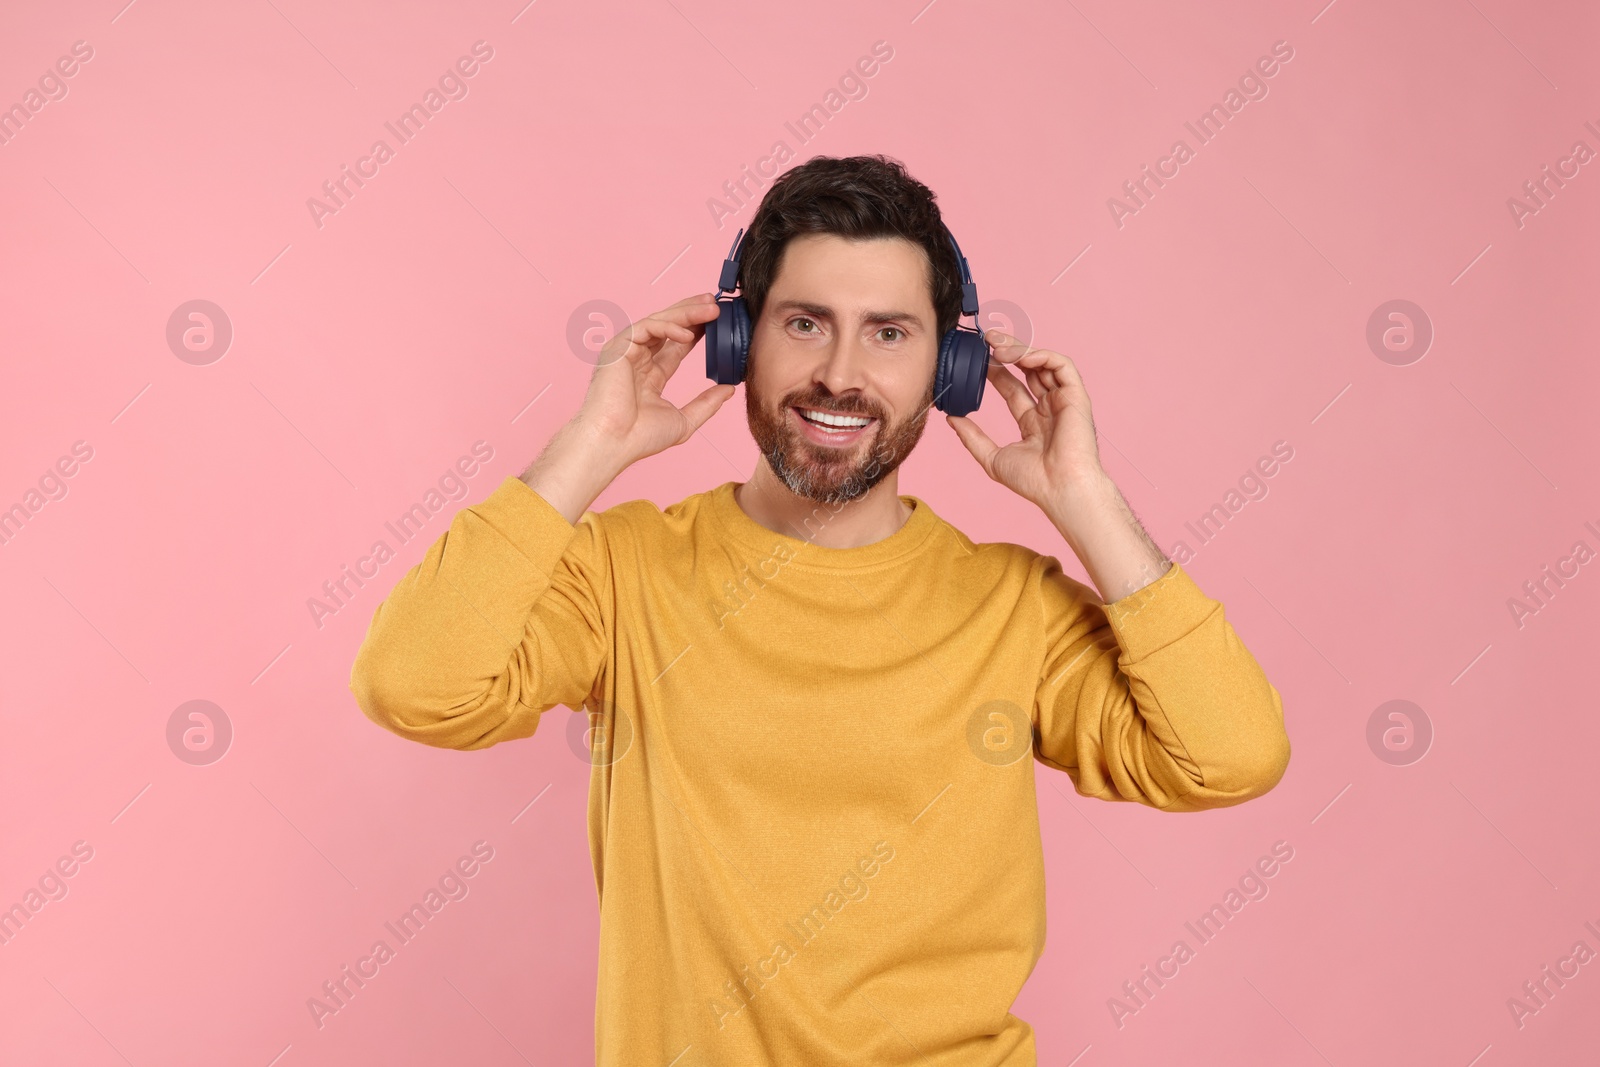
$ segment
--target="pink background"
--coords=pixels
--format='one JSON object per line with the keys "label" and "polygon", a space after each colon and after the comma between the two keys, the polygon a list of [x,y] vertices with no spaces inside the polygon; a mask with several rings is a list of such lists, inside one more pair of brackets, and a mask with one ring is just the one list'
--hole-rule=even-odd
{"label": "pink background", "polygon": [[[972,264],[986,308],[1021,307],[1039,344],[1073,356],[1093,396],[1106,466],[1165,550],[1281,440],[1294,456],[1189,564],[1282,692],[1294,760],[1277,789],[1248,806],[1187,817],[1086,800],[1040,768],[1051,941],[1014,1011],[1035,1025],[1042,1064],[1549,1064],[1591,1059],[1600,1036],[1600,962],[1590,962],[1519,1028],[1506,1002],[1600,926],[1593,679],[1600,564],[1589,563],[1520,628],[1506,602],[1581,540],[1600,551],[1594,353],[1600,163],[1590,163],[1520,228],[1506,202],[1600,126],[1596,9],[1577,3],[1239,3],[1220,14],[1182,3],[725,3],[211,4],[8,4],[0,30],[0,104],[19,100],[80,39],[94,54],[0,151],[1,245],[0,508],[19,502],[78,440],[94,454],[1,550],[0,906],[19,901],[78,840],[94,855],[0,952],[0,1059],[9,1064],[579,1063],[591,1060],[597,907],[583,828],[587,766],[569,750],[561,711],[530,741],[464,754],[406,744],[363,718],[346,684],[373,608],[458,511],[521,470],[580,400],[591,369],[568,344],[568,318],[587,300],[611,300],[634,319],[712,285],[745,207],[719,228],[706,202],[783,139],[803,158],[883,151],[933,187]],[[1020,541],[1082,569],[1039,512],[988,479],[937,417],[900,482],[975,539]],[[646,496],[661,504],[751,473],[757,456],[737,397],[692,442],[635,466],[595,506]],[[469,888],[320,1029],[305,1004],[478,840],[495,849]],[[494,456],[373,581],[319,628],[306,605],[479,440]],[[1295,850],[1269,887],[1119,1028],[1106,1002],[1159,957],[1278,840]],[[376,139],[479,39],[494,56],[338,213],[315,223],[305,202]],[[202,767],[178,759],[165,734],[175,708],[198,698],[222,707],[234,732],[224,758]],[[1393,298],[1419,304],[1436,334],[1421,360],[1393,366],[1366,344],[1368,317]],[[167,346],[168,317],[193,298],[216,302],[235,332],[223,358],[194,366]],[[1366,740],[1373,710],[1394,698],[1415,702],[1434,730],[1425,759],[1391,765]],[[1280,40],[1294,54],[1209,145],[1184,130]],[[807,145],[786,128],[880,40],[894,55]],[[1120,228],[1106,203],[1182,136],[1196,155]],[[667,389],[679,403],[706,387],[698,349]],[[1016,433],[992,388],[977,419],[999,440]]]}

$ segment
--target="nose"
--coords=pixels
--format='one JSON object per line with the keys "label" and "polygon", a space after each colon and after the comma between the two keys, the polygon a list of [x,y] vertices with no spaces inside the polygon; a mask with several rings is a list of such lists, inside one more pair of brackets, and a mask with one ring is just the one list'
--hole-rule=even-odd
{"label": "nose", "polygon": [[867,383],[866,371],[869,354],[858,338],[841,334],[830,345],[814,376],[814,381],[824,385],[834,396],[863,390]]}

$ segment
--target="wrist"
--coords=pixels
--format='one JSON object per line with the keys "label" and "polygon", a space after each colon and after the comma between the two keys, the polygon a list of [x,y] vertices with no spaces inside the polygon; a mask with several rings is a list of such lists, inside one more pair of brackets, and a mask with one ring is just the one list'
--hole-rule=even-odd
{"label": "wrist", "polygon": [[616,442],[584,423],[572,421],[557,430],[538,457],[521,476],[521,480],[541,496],[574,525],[593,502],[628,464]]}
{"label": "wrist", "polygon": [[1128,509],[1120,491],[1105,472],[1098,467],[1076,477],[1042,505],[1043,509],[1052,522],[1074,548],[1093,530],[1111,518],[1120,516]]}

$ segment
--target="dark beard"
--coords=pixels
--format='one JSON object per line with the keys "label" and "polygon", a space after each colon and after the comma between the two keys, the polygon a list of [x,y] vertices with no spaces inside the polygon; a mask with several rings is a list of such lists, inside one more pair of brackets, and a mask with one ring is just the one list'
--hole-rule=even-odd
{"label": "dark beard", "polygon": [[[762,408],[746,381],[746,409],[752,436],[771,470],[795,495],[837,508],[863,496],[900,465],[921,438],[934,397],[932,380],[917,411],[895,426],[886,427],[878,407],[859,401],[839,401],[817,384],[784,397],[774,411]],[[846,449],[829,449],[814,444],[788,423],[788,409],[793,406],[810,407],[825,411],[847,410],[877,419],[865,448],[856,445]]]}

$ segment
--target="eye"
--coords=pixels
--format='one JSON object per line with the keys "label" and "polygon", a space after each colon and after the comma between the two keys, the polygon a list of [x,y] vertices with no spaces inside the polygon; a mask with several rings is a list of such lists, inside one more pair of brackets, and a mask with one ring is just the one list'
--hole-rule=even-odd
{"label": "eye", "polygon": [[890,338],[891,341],[903,338],[904,333],[899,327],[889,326],[879,331],[881,335],[883,332],[892,332],[898,336],[895,338]]}
{"label": "eye", "polygon": [[[805,317],[797,317],[797,318],[790,320],[790,326],[794,325],[797,323],[808,323],[814,326],[815,324],[813,320]],[[808,330],[802,330],[799,332],[815,332]]]}

